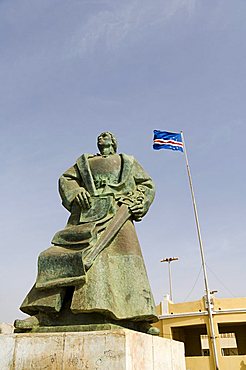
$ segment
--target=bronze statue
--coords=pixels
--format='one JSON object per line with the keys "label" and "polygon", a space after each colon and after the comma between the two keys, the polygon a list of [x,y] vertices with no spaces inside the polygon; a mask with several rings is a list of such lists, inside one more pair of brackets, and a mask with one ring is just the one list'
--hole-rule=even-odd
{"label": "bronze statue", "polygon": [[117,141],[111,132],[104,132],[98,136],[99,155],[84,154],[59,178],[59,190],[63,205],[71,214],[65,228],[55,234],[52,240],[52,246],[40,254],[38,261],[38,275],[35,284],[19,309],[31,316],[27,319],[15,321],[16,331],[56,331],[58,327],[63,330],[95,330],[119,326],[141,331],[156,334],[156,329],[151,327],[151,323],[158,321],[155,311],[155,307],[133,221],[140,221],[147,212],[154,198],[155,191],[153,181],[133,157],[125,154],[117,154]]}

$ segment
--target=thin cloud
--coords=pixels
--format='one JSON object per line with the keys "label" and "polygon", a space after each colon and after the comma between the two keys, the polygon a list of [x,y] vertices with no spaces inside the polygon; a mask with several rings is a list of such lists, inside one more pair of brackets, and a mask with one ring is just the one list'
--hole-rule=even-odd
{"label": "thin cloud", "polygon": [[87,19],[86,23],[75,33],[72,43],[72,54],[76,54],[82,56],[95,50],[98,46],[102,46],[108,50],[112,50],[121,46],[124,41],[128,38],[133,39],[137,37],[143,30],[160,25],[164,25],[180,11],[184,11],[186,16],[190,16],[194,14],[195,7],[197,0],[156,0],[152,2],[148,0],[136,0],[127,2],[122,5],[116,4],[107,5],[107,9],[100,10],[95,14]]}

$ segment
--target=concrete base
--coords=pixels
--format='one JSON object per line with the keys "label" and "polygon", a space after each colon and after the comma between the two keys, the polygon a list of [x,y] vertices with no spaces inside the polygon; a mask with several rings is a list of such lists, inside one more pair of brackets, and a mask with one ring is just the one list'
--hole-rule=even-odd
{"label": "concrete base", "polygon": [[42,333],[12,334],[0,335],[0,370],[27,370],[32,369],[39,370],[43,369],[56,370],[127,370],[185,370],[185,365],[184,348],[183,343],[125,329],[91,332]]}

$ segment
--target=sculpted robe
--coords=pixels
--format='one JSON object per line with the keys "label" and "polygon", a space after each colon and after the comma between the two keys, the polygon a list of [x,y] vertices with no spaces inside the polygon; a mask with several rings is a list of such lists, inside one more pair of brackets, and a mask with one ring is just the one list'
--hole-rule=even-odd
{"label": "sculpted robe", "polygon": [[[38,274],[36,283],[25,299],[21,307],[22,311],[32,315],[40,311],[47,312],[59,312],[62,307],[67,287],[74,287],[70,308],[72,313],[76,314],[85,313],[99,313],[114,320],[146,321],[153,322],[157,321],[154,302],[133,221],[133,216],[127,220],[109,245],[99,253],[91,267],[85,272],[82,267],[84,259],[110,223],[121,204],[132,204],[140,199],[144,210],[142,216],[146,214],[154,198],[154,185],[150,177],[133,157],[125,154],[117,154],[111,155],[106,158],[100,155],[93,155],[85,154],[78,159],[75,165],[63,174],[59,180],[59,190],[64,207],[71,213],[66,228],[56,233],[52,240],[52,246],[40,254],[38,264]],[[81,192],[81,188],[87,189],[91,196],[91,207],[83,210],[74,199]]]}

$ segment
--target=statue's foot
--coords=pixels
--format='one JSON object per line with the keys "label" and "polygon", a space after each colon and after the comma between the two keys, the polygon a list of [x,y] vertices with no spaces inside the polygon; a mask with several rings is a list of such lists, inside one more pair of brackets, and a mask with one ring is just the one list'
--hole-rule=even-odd
{"label": "statue's foot", "polygon": [[38,315],[34,315],[22,320],[18,319],[15,320],[14,325],[15,329],[23,331],[27,331],[32,329],[35,327],[39,326],[39,322],[40,323]]}
{"label": "statue's foot", "polygon": [[152,326],[148,329],[147,334],[158,336],[159,336],[160,332],[161,331],[157,328]]}
{"label": "statue's foot", "polygon": [[139,323],[135,330],[141,331],[141,332],[152,335],[159,336],[160,332],[161,331],[157,328],[153,326],[148,322],[143,322]]}

